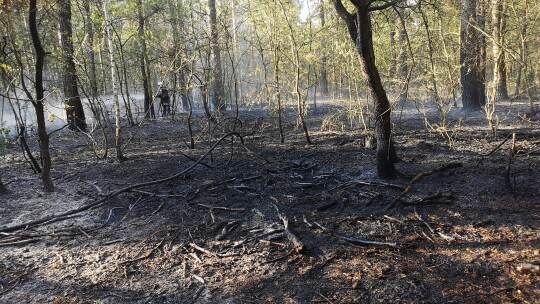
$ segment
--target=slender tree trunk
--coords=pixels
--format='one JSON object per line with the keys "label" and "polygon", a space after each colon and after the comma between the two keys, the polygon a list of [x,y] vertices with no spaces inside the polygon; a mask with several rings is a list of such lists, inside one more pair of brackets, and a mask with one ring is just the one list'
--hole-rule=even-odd
{"label": "slender tree trunk", "polygon": [[54,186],[50,175],[51,165],[52,167],[49,145],[49,136],[47,133],[45,123],[44,102],[43,71],[45,56],[45,52],[42,46],[37,27],[37,0],[30,0],[29,3],[29,23],[28,23],[33,44],[35,49],[35,55],[36,59],[35,66],[35,88],[36,98],[32,102],[35,108],[38,130],[38,134],[40,146],[40,154],[42,165],[42,170],[41,175],[45,191],[50,192],[54,191]]}
{"label": "slender tree trunk", "polygon": [[280,137],[280,142],[283,143],[285,142],[285,138],[284,133],[282,119],[282,112],[283,110],[281,97],[279,72],[280,74],[279,65],[279,48],[276,44],[274,47],[274,70],[275,92],[275,97],[277,102],[278,122],[278,126]]}
{"label": "slender tree trunk", "polygon": [[114,52],[114,48],[112,39],[111,34],[111,20],[108,13],[107,6],[107,0],[103,1],[103,9],[105,17],[106,26],[106,34],[107,38],[111,69],[111,81],[112,87],[113,97],[115,108],[115,147],[117,159],[121,162],[127,159],[123,154],[122,149],[122,139],[121,118],[120,107],[118,95],[118,86],[116,78],[116,66]]}
{"label": "slender tree trunk", "polygon": [[340,0],[333,0],[335,8],[341,18],[346,22],[350,36],[353,41],[360,56],[361,68],[369,90],[375,103],[374,115],[375,117],[375,135],[377,143],[376,153],[377,157],[377,173],[379,178],[386,179],[394,178],[396,175],[396,170],[394,164],[397,160],[397,156],[391,138],[391,124],[390,115],[391,111],[390,104],[382,83],[376,64],[373,46],[370,4],[373,2],[369,0],[357,0],[353,2],[356,9],[356,14],[352,14],[347,11]]}
{"label": "slender tree trunk", "polygon": [[493,30],[492,34],[493,40],[493,48],[492,46],[494,60],[493,73],[493,79],[495,87],[495,100],[504,100],[509,99],[507,85],[505,54],[504,50],[505,44],[506,18],[506,0],[493,0],[492,7],[492,26]]}
{"label": "slender tree trunk", "polygon": [[[323,48],[323,54],[321,60],[321,72],[320,79],[321,95],[325,97],[329,96],[329,88],[327,70],[327,62],[328,60],[326,51],[324,47]],[[325,28],[326,22],[326,17],[325,13],[324,0],[321,0],[320,5],[320,17],[321,27]]]}
{"label": "slender tree trunk", "polygon": [[[181,0],[175,0],[173,4],[171,1],[170,8],[172,16],[171,20],[172,24],[173,37],[174,51],[173,58],[175,67],[174,70],[175,71],[174,76],[178,82],[178,86],[180,89],[180,93],[182,104],[182,109],[186,112],[190,111],[190,108],[188,96],[188,86],[186,85],[185,64],[183,60],[179,62],[178,57],[179,59],[178,53],[182,51],[182,47],[183,43],[179,29],[184,27],[184,23],[183,12],[184,8]],[[181,13],[180,17],[178,12]]]}
{"label": "slender tree trunk", "polygon": [[211,50],[212,58],[211,63],[213,75],[213,83],[212,87],[213,91],[213,104],[217,113],[221,112],[226,110],[226,100],[223,79],[221,63],[221,58],[217,25],[216,0],[208,0],[208,7],[210,19],[210,30]]}
{"label": "slender tree trunk", "polygon": [[155,112],[152,95],[151,80],[149,73],[149,65],[147,45],[146,41],[145,32],[145,17],[143,11],[143,4],[142,0],[137,0],[138,32],[138,36],[140,48],[139,56],[140,66],[141,75],[143,83],[144,99],[144,105],[145,117],[155,119]]}
{"label": "slender tree trunk", "polygon": [[235,97],[236,103],[243,100],[242,75],[242,71],[240,67],[240,62],[241,58],[239,53],[238,32],[237,11],[237,7],[236,0],[230,0],[231,6],[231,14],[232,36],[232,40],[233,48],[232,52],[233,56],[233,65],[237,65],[234,68],[236,76],[235,79],[236,84],[235,93]]}
{"label": "slender tree trunk", "polygon": [[306,142],[311,145],[312,143],[305,118],[306,112],[305,114],[306,108],[302,95],[300,87],[300,77],[301,73],[300,58],[300,51],[296,40],[294,31],[292,23],[289,18],[285,7],[282,0],[278,0],[285,18],[289,31],[289,37],[291,41],[291,56],[295,69],[295,91],[297,99],[297,105],[298,117],[306,139]]}
{"label": "slender tree trunk", "polygon": [[58,0],[59,10],[59,25],[60,35],[63,52],[63,87],[64,95],[67,101],[66,106],[67,121],[69,125],[69,129],[75,131],[86,131],[86,122],[84,110],[82,104],[78,90],[76,68],[74,58],[74,50],[72,38],[71,5],[71,0]]}
{"label": "slender tree trunk", "polygon": [[[399,20],[399,26],[398,45],[399,49],[398,56],[398,78],[400,82],[400,90],[398,100],[401,104],[402,103],[406,102],[408,95],[408,70],[407,57],[406,42],[407,36],[406,29],[403,24]],[[399,11],[402,16],[404,12],[404,9],[399,9]]]}
{"label": "slender tree trunk", "polygon": [[88,74],[90,89],[89,103],[94,116],[102,132],[104,144],[104,149],[103,158],[106,158],[108,153],[108,140],[106,132],[108,121],[104,116],[105,112],[98,98],[98,84],[97,80],[94,47],[94,31],[91,16],[90,0],[83,0],[82,2],[84,13],[85,11],[84,28],[86,37],[85,42],[86,69]]}

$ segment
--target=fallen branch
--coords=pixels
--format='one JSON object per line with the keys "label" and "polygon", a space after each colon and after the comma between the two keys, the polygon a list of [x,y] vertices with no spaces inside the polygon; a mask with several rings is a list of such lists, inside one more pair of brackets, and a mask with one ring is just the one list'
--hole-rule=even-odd
{"label": "fallen branch", "polygon": [[426,205],[447,204],[452,204],[453,202],[453,196],[450,194],[444,194],[440,192],[438,192],[434,194],[426,197],[421,198],[413,202],[401,202],[405,205],[416,205],[421,206]]}
{"label": "fallen branch", "polygon": [[382,246],[397,247],[398,245],[397,243],[393,242],[384,242],[368,240],[355,238],[337,235],[339,238],[351,243],[358,245],[375,245]]}
{"label": "fallen branch", "polygon": [[408,184],[406,188],[402,192],[399,196],[394,199],[384,210],[388,210],[394,207],[396,203],[400,201],[403,197],[411,191],[414,184],[425,177],[428,176],[432,175],[436,173],[460,167],[464,166],[463,165],[462,163],[450,163],[441,166],[430,171],[420,173],[413,178]]}
{"label": "fallen branch", "polygon": [[207,255],[211,256],[216,257],[219,255],[217,254],[212,252],[195,244],[196,243],[190,243],[189,246],[201,252],[206,254]]}
{"label": "fallen branch", "polygon": [[69,216],[94,208],[100,207],[109,199],[131,190],[147,186],[163,183],[177,178],[184,175],[194,169],[198,165],[227,137],[236,136],[242,138],[240,134],[236,132],[232,132],[224,135],[203,155],[195,162],[187,168],[176,174],[165,178],[131,185],[115,191],[106,196],[94,202],[72,210],[56,215],[47,216],[40,219],[9,227],[0,228],[0,232],[10,232],[38,226],[45,223],[49,224],[55,222],[66,219]]}
{"label": "fallen branch", "polygon": [[[298,253],[302,253],[304,252],[306,248],[305,246],[297,236],[290,230],[289,226],[289,222],[287,217],[281,213],[280,213],[279,209],[275,204],[271,203],[274,208],[275,208],[279,218],[280,218],[282,222],[284,227],[284,231],[287,237],[294,247],[294,250]],[[278,200],[274,198],[273,198],[271,199]]]}
{"label": "fallen branch", "polygon": [[512,139],[509,151],[508,152],[507,160],[507,164],[505,172],[505,183],[507,188],[510,193],[515,193],[515,191],[511,178],[511,168],[516,152],[516,148],[515,144],[516,136],[514,132],[512,135]]}

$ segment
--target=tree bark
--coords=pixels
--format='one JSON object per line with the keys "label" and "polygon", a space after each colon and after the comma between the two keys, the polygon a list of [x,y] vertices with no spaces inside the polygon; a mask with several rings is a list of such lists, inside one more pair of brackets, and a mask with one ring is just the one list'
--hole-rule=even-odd
{"label": "tree bark", "polygon": [[346,22],[350,36],[355,44],[357,52],[359,53],[362,72],[372,97],[375,102],[375,135],[377,142],[376,154],[377,158],[377,173],[379,178],[384,179],[395,178],[396,172],[394,164],[397,160],[397,156],[391,138],[391,123],[390,116],[391,110],[389,101],[385,91],[377,68],[375,62],[375,56],[373,48],[371,17],[371,11],[385,8],[392,2],[387,2],[378,7],[369,7],[375,1],[365,0],[359,0],[351,1],[354,5],[356,13],[352,14],[347,11],[340,0],[333,0],[335,9],[341,18]]}
{"label": "tree bark", "polygon": [[84,110],[82,104],[78,90],[76,68],[74,58],[74,50],[72,38],[71,5],[71,0],[58,0],[59,10],[59,23],[60,37],[63,54],[63,90],[66,101],[65,109],[66,108],[67,121],[69,125],[69,129],[75,131],[86,131],[86,122]]}
{"label": "tree bark", "polygon": [[213,104],[217,113],[221,112],[226,110],[226,103],[225,94],[221,64],[221,57],[219,43],[219,39],[217,26],[216,0],[208,0],[208,7],[210,19],[210,36],[211,50],[212,58],[211,63],[213,75],[213,83],[212,87],[213,91]]}
{"label": "tree bark", "polygon": [[107,0],[103,0],[103,9],[105,17],[106,26],[106,35],[108,44],[108,48],[110,60],[111,72],[111,81],[112,87],[113,97],[115,108],[115,147],[117,159],[121,162],[127,159],[123,154],[122,147],[122,135],[121,122],[120,107],[118,95],[118,86],[116,78],[116,66],[114,52],[114,48],[112,39],[111,34],[111,20],[108,13],[107,6]]}
{"label": "tree bark", "polygon": [[[178,53],[182,51],[182,47],[183,43],[179,29],[184,27],[183,12],[184,8],[181,1],[175,0],[173,4],[172,1],[170,5],[172,27],[173,37],[174,51],[173,58],[175,67],[174,72],[175,82],[175,86],[179,88],[181,99],[182,104],[182,108],[186,113],[190,110],[187,87],[185,71],[185,64],[183,60],[180,61],[180,65],[179,66],[177,58],[179,58]],[[178,85],[176,85],[176,81],[178,81]]]}
{"label": "tree bark", "polygon": [[54,186],[50,174],[50,172],[52,165],[49,147],[49,136],[47,133],[45,124],[44,101],[43,72],[45,56],[45,50],[43,49],[37,28],[37,0],[30,0],[29,3],[29,23],[28,23],[32,41],[35,51],[35,88],[36,98],[32,102],[35,109],[38,129],[38,134],[40,145],[40,154],[42,165],[42,169],[41,176],[45,191],[50,192],[54,191]]}
{"label": "tree bark", "polygon": [[[402,23],[398,20],[399,26],[398,45],[399,49],[398,56],[398,67],[397,71],[399,80],[401,85],[398,100],[400,103],[406,102],[408,95],[408,69],[407,58],[406,43],[407,36],[406,29]],[[403,17],[404,10],[399,7],[399,12]]]}
{"label": "tree bark", "polygon": [[493,30],[492,34],[493,38],[493,57],[494,55],[493,79],[495,87],[495,101],[509,99],[507,85],[506,65],[504,48],[505,46],[506,17],[506,0],[493,0],[492,9],[492,24]]}
{"label": "tree bark", "polygon": [[485,86],[484,79],[485,67],[482,66],[483,62],[482,45],[483,41],[485,45],[485,38],[482,37],[477,29],[482,26],[479,23],[483,17],[479,18],[477,0],[462,0],[461,16],[460,45],[461,84],[463,108],[467,111],[474,111],[479,110],[486,104],[485,95]]}
{"label": "tree bark", "polygon": [[[323,46],[323,54],[321,60],[321,72],[320,79],[321,95],[325,97],[329,96],[329,87],[327,71],[327,63],[328,59],[327,57],[326,50]],[[320,17],[321,27],[324,28],[326,24],[326,17],[325,13],[324,0],[321,0],[320,5]]]}
{"label": "tree bark", "polygon": [[143,4],[142,0],[138,0],[137,3],[138,29],[138,34],[140,49],[139,55],[140,67],[141,75],[143,83],[144,99],[144,105],[145,117],[155,119],[155,111],[153,103],[151,83],[150,79],[149,70],[149,65],[147,45],[145,35],[145,17],[143,11]]}

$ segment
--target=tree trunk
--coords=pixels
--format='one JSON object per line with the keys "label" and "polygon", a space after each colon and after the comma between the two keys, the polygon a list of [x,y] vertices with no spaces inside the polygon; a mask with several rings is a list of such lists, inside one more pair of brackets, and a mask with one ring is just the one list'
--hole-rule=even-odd
{"label": "tree trunk", "polygon": [[[408,69],[407,58],[406,43],[407,35],[405,26],[401,22],[399,19],[399,26],[398,45],[399,49],[398,56],[398,67],[397,71],[400,84],[400,90],[398,100],[398,102],[402,103],[406,102],[408,95]],[[400,8],[399,11],[402,16],[404,11],[404,10]]]}
{"label": "tree trunk", "polygon": [[494,65],[493,70],[493,79],[495,87],[495,100],[505,100],[509,99],[507,85],[506,67],[504,50],[505,44],[505,39],[504,35],[506,30],[506,0],[493,0],[492,8],[493,46]]}
{"label": "tree trunk", "polygon": [[138,22],[138,34],[140,49],[139,55],[140,67],[141,75],[143,83],[144,99],[144,105],[145,117],[155,119],[155,111],[153,103],[151,84],[150,82],[149,67],[148,53],[145,35],[145,19],[143,11],[143,4],[142,0],[138,0],[137,4]]}
{"label": "tree trunk", "polygon": [[115,108],[115,147],[117,159],[121,162],[127,159],[123,154],[122,149],[121,118],[120,111],[120,107],[118,95],[118,86],[116,78],[116,65],[115,60],[113,43],[111,35],[111,20],[108,14],[107,5],[107,0],[103,1],[103,9],[105,17],[106,26],[106,33],[108,45],[108,49],[110,58],[111,74],[111,81],[112,87],[113,97]]}
{"label": "tree trunk", "polygon": [[63,89],[64,95],[67,101],[66,106],[67,121],[69,125],[69,129],[75,131],[86,131],[86,122],[85,115],[78,90],[76,68],[74,58],[74,50],[72,38],[71,5],[71,0],[58,0],[59,10],[59,23],[60,37],[63,53]]}
{"label": "tree trunk", "polygon": [[108,119],[105,118],[105,112],[98,98],[98,84],[97,80],[94,47],[94,30],[91,17],[90,0],[83,0],[82,4],[84,12],[85,12],[84,27],[86,37],[85,42],[85,46],[86,50],[85,54],[86,60],[86,70],[88,74],[90,89],[89,103],[94,116],[102,132],[104,144],[104,149],[103,158],[106,158],[108,153],[108,139],[106,133]]}
{"label": "tree trunk", "polygon": [[[183,14],[184,8],[181,1],[176,0],[173,4],[171,1],[170,8],[172,16],[171,20],[172,26],[174,50],[173,58],[175,67],[174,70],[175,86],[179,88],[182,104],[182,109],[187,113],[190,109],[186,81],[185,68],[185,64],[182,59],[179,66],[177,58],[179,58],[178,53],[182,51],[181,47],[183,43],[179,29],[184,27],[184,22],[183,17],[178,15],[179,10]],[[176,86],[176,81],[179,83]]]}
{"label": "tree trunk", "polygon": [[[325,97],[329,96],[329,88],[327,70],[327,57],[326,50],[323,46],[323,54],[321,60],[321,72],[320,79],[321,95]],[[321,0],[320,7],[320,17],[321,27],[324,28],[326,21],[325,9],[323,0]]]}
{"label": "tree trunk", "polygon": [[32,102],[35,109],[38,129],[38,133],[40,148],[40,154],[42,165],[42,169],[41,176],[45,191],[50,192],[54,191],[54,186],[50,175],[51,165],[51,159],[49,147],[49,136],[47,133],[45,124],[44,101],[43,72],[45,52],[42,46],[37,27],[37,0],[29,0],[29,28],[33,45],[35,49],[35,88],[36,98]]}
{"label": "tree trunk", "polygon": [[217,113],[221,112],[226,110],[226,103],[225,94],[221,64],[221,57],[219,43],[218,33],[217,28],[216,0],[208,0],[208,7],[210,19],[210,32],[211,48],[212,58],[211,63],[213,75],[213,86],[212,84],[213,92],[213,104]]}
{"label": "tree trunk", "polygon": [[462,0],[460,40],[461,40],[460,51],[461,79],[462,96],[463,108],[467,111],[475,111],[481,109],[486,102],[485,97],[485,87],[483,71],[486,69],[482,67],[482,40],[481,36],[477,28],[480,27],[477,7],[477,0]]}
{"label": "tree trunk", "polygon": [[356,14],[352,14],[347,11],[340,0],[333,0],[335,8],[342,19],[346,22],[350,36],[355,45],[360,57],[361,67],[363,75],[375,104],[375,135],[377,142],[376,154],[377,158],[377,173],[379,178],[384,179],[395,178],[396,172],[394,164],[397,160],[397,156],[391,138],[391,124],[390,115],[391,111],[390,104],[382,83],[376,64],[372,38],[371,11],[375,8],[370,8],[371,0],[357,0],[353,2],[356,10]]}

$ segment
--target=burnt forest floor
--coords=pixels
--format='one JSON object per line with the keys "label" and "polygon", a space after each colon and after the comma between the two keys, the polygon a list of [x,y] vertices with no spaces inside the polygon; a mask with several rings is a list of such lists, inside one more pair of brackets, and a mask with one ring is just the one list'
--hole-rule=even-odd
{"label": "burnt forest floor", "polygon": [[[320,130],[323,119],[341,109],[328,105],[307,117],[314,145],[306,145],[302,132],[295,128],[294,112],[288,113],[285,123],[286,142],[281,145],[274,120],[263,110],[241,112],[236,129],[243,135],[243,146],[238,138],[226,137],[199,165],[173,179],[138,187],[110,197],[116,191],[135,184],[162,179],[179,173],[195,163],[222,136],[233,129],[233,119],[225,120],[208,130],[204,117],[194,119],[195,149],[189,149],[185,117],[160,119],[124,129],[125,138],[135,135],[125,151],[128,160],[119,164],[113,157],[97,159],[86,136],[68,131],[53,133],[51,140],[55,193],[43,193],[38,175],[33,174],[15,142],[10,146],[0,162],[8,193],[0,196],[0,227],[7,228],[102,201],[95,208],[16,231],[0,232],[0,303],[532,303],[540,301],[540,276],[517,270],[520,263],[540,264],[540,121],[519,118],[528,110],[525,102],[499,103],[497,133],[493,135],[482,112],[465,115],[459,108],[450,110],[448,128],[424,128],[424,118],[414,109],[394,110],[394,138],[401,161],[396,164],[400,176],[392,181],[377,180],[374,150],[367,147],[371,141],[361,128]],[[505,181],[512,139],[508,137],[515,132],[516,152],[508,174],[514,191],[510,191]],[[303,244],[292,245],[289,232]],[[37,150],[35,137],[29,139],[33,150]],[[436,122],[437,112],[426,113]],[[409,191],[402,190],[412,181]],[[284,220],[289,222],[284,232]]]}

